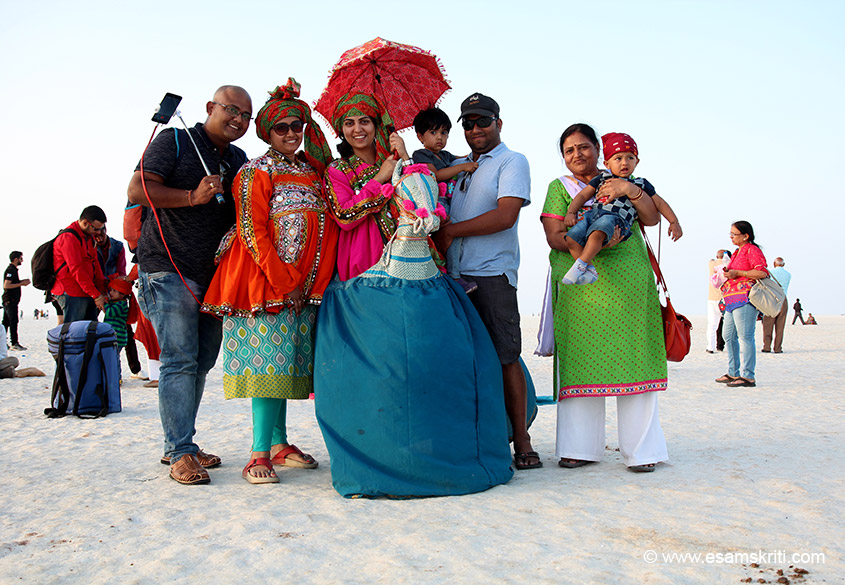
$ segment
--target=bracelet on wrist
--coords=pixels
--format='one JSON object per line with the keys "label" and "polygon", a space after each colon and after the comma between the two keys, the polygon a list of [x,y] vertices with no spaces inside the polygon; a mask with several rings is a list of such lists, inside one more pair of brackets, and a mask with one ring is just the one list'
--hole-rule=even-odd
{"label": "bracelet on wrist", "polygon": [[194,206],[192,199],[192,190],[186,190],[186,194],[189,205],[192,207]]}
{"label": "bracelet on wrist", "polygon": [[629,196],[629,200],[633,202],[639,200],[644,195],[644,191],[642,189],[638,187],[639,192],[638,196],[637,196],[633,198]]}

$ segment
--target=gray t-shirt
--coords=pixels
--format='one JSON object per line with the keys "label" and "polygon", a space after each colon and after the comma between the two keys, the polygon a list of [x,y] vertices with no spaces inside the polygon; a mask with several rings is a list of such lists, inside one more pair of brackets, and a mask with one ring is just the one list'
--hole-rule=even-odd
{"label": "gray t-shirt", "polygon": [[[211,142],[200,123],[190,130],[210,171],[222,175],[224,204],[220,204],[213,198],[204,205],[157,210],[166,243],[180,272],[203,287],[207,287],[215,272],[214,256],[222,237],[235,222],[235,207],[231,192],[232,180],[247,158],[242,150],[230,144],[221,160],[218,150]],[[150,145],[143,158],[144,171],[162,176],[166,187],[188,190],[195,189],[206,174],[194,147],[184,130],[177,131],[178,145],[172,128],[167,128]],[[147,273],[162,272],[176,272],[163,245],[158,225],[153,214],[149,211],[145,216],[138,244],[137,255],[140,269]],[[140,162],[135,170],[141,170]]]}
{"label": "gray t-shirt", "polygon": [[443,150],[437,153],[427,149],[419,149],[413,153],[412,158],[414,163],[419,164],[432,164],[436,170],[441,170],[449,167],[456,158],[456,157],[447,151]]}

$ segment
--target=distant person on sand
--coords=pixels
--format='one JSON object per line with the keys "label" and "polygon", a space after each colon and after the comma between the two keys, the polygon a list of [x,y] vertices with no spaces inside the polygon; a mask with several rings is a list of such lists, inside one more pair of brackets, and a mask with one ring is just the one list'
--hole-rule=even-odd
{"label": "distant person on sand", "polygon": [[[647,194],[652,200],[658,211],[670,220],[669,233],[674,241],[682,237],[682,231],[676,215],[668,204],[658,196],[652,184],[642,177],[634,178],[633,173],[639,162],[637,144],[628,134],[614,132],[602,136],[604,160],[607,170],[603,171],[578,193],[568,207],[564,222],[569,229],[566,233],[566,242],[575,263],[563,278],[563,284],[587,285],[596,282],[599,276],[592,261],[613,236],[615,229],[619,229],[623,242],[630,237],[633,224],[637,217],[637,212],[633,202]],[[632,198],[624,196],[613,199],[597,194],[605,182],[616,177],[634,184],[639,189]],[[593,206],[579,218],[578,214],[586,206]]]}
{"label": "distant person on sand", "polygon": [[[782,353],[782,345],[786,319],[788,315],[788,302],[785,296],[780,312],[776,316],[772,317],[764,315],[762,320],[763,324],[763,347],[761,351],[767,353],[773,350],[776,353]],[[776,257],[773,263],[774,268],[771,271],[771,275],[781,286],[786,295],[791,280],[791,275],[784,267],[785,263],[782,257]]]}
{"label": "distant person on sand", "polygon": [[64,232],[57,236],[53,245],[53,263],[56,274],[56,281],[51,291],[52,295],[64,311],[64,322],[69,323],[86,320],[97,320],[98,311],[103,310],[108,297],[106,291],[106,280],[99,263],[95,246],[94,235],[102,231],[106,223],[106,215],[100,207],[92,205],[83,209],[79,219],[68,226]]}
{"label": "distant person on sand", "polygon": [[815,318],[812,313],[809,313],[807,318],[804,324],[807,325],[817,325],[816,319]]}
{"label": "distant person on sand", "polygon": [[707,312],[706,339],[706,349],[707,353],[715,353],[718,348],[717,332],[721,323],[722,313],[720,308],[721,294],[720,289],[712,284],[713,277],[717,270],[720,270],[727,264],[728,258],[725,254],[727,250],[721,249],[717,251],[715,259],[711,259],[708,263],[708,289]]}
{"label": "distant person on sand", "polygon": [[[235,207],[231,191],[232,179],[247,158],[245,152],[230,144],[245,135],[252,117],[252,103],[249,95],[241,86],[221,86],[206,104],[207,119],[187,131],[168,128],[160,133],[145,151],[143,179],[139,163],[127,189],[130,203],[149,207],[147,193],[158,214],[162,227],[155,221],[143,221],[137,249],[139,265],[139,306],[152,323],[161,347],[161,367],[158,391],[160,415],[164,434],[164,454],[160,462],[170,465],[170,477],[181,484],[203,484],[211,482],[206,468],[220,466],[220,457],[202,452],[194,441],[196,418],[208,373],[216,361],[222,337],[221,321],[213,316],[200,313],[200,303],[215,270],[214,255],[223,236],[235,221]],[[207,167],[218,174],[207,176],[191,137]]]}
{"label": "distant person on sand", "polygon": [[[8,330],[8,335],[11,341],[10,349],[21,351],[27,349],[20,345],[18,335],[19,311],[19,304],[21,297],[21,287],[31,284],[29,279],[19,279],[18,268],[23,262],[23,254],[19,251],[14,251],[10,253],[10,263],[4,273],[2,301],[4,314],[2,324],[4,328]],[[3,343],[4,351],[7,345]]]}
{"label": "distant person on sand", "polygon": [[7,347],[7,341],[6,332],[4,327],[0,327],[0,379],[4,378],[25,377],[35,376],[39,377],[45,375],[40,369],[32,367],[16,369],[19,363],[18,357],[8,356]]}
{"label": "distant person on sand", "polygon": [[793,326],[796,320],[800,320],[802,325],[806,324],[802,315],[802,307],[800,301],[800,299],[796,299],[795,303],[793,304],[794,316],[792,323]]}
{"label": "distant person on sand", "polygon": [[755,330],[758,311],[749,301],[749,292],[756,281],[768,275],[765,256],[755,242],[754,229],[748,221],[737,221],[730,226],[730,237],[733,243],[738,246],[729,263],[718,276],[721,283],[721,290],[726,308],[724,319],[724,336],[728,353],[728,372],[714,381],[725,384],[729,387],[756,387],[755,369],[756,365]]}

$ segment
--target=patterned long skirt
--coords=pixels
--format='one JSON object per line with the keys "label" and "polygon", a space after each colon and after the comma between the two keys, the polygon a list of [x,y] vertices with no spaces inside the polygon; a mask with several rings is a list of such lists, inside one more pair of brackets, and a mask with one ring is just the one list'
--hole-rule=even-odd
{"label": "patterned long skirt", "polygon": [[227,399],[257,397],[287,399],[306,399],[313,390],[314,336],[317,308],[309,305],[303,308],[299,317],[291,310],[283,310],[279,313],[260,313],[253,317],[244,318],[225,316],[223,322],[224,395]]}

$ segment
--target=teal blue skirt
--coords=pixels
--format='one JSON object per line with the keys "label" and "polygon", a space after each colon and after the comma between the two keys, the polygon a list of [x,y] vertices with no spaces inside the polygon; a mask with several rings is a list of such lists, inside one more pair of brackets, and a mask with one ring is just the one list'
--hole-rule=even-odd
{"label": "teal blue skirt", "polygon": [[[330,455],[333,486],[343,497],[411,497],[457,495],[481,491],[508,481],[513,476],[500,363],[486,329],[470,300],[451,278],[439,276],[428,280],[412,281],[393,278],[356,278],[341,282],[336,278],[326,290],[317,320],[314,379],[317,417]],[[529,418],[537,412],[533,403],[529,405]]]}

